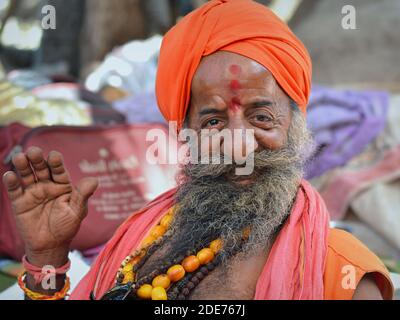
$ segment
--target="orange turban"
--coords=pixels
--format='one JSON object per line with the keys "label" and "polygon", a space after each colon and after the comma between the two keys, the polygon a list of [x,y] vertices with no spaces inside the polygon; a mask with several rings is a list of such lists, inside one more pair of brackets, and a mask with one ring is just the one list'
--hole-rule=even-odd
{"label": "orange turban", "polygon": [[220,50],[236,53],[247,57],[259,63],[269,70],[283,89],[297,104],[305,114],[310,92],[312,67],[309,55],[305,47],[284,22],[265,6],[249,0],[212,0],[186,16],[165,35],[161,48],[156,83],[156,94],[159,107],[164,117],[169,121],[177,121],[179,129],[184,121],[190,98],[191,82],[202,57]]}

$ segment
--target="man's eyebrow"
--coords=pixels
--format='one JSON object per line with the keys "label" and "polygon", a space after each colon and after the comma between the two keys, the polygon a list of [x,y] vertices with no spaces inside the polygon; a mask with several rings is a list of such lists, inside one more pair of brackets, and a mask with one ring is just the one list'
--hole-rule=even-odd
{"label": "man's eyebrow", "polygon": [[258,100],[251,103],[251,105],[255,107],[256,107],[273,106],[275,103],[269,100]]}
{"label": "man's eyebrow", "polygon": [[199,111],[199,115],[201,116],[211,114],[216,114],[224,112],[220,110],[215,108],[206,108]]}

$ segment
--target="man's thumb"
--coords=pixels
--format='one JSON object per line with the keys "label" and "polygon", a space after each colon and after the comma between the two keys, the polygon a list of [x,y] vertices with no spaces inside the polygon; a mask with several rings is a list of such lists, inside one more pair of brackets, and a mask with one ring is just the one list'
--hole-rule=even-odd
{"label": "man's thumb", "polygon": [[76,209],[77,214],[86,214],[85,210],[88,199],[93,195],[98,186],[98,178],[88,177],[81,180],[78,184],[76,188],[72,191],[70,203],[72,207]]}
{"label": "man's thumb", "polygon": [[78,192],[80,193],[84,200],[85,201],[86,201],[90,198],[89,197],[93,195],[98,186],[98,179],[93,177],[88,177],[83,179],[78,183],[77,188]]}

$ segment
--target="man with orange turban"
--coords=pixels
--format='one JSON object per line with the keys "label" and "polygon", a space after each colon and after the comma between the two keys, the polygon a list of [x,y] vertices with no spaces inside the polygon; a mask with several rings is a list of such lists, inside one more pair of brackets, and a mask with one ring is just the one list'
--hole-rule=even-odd
{"label": "man with orange turban", "polygon": [[[165,35],[160,54],[156,93],[161,112],[168,121],[174,121],[181,132],[188,129],[197,134],[201,143],[200,156],[212,154],[223,161],[233,155],[233,163],[189,163],[183,166],[178,187],[165,193],[131,216],[117,231],[96,260],[91,269],[70,296],[74,299],[257,299],[391,299],[393,291],[388,272],[379,259],[356,239],[346,232],[329,228],[328,212],[320,196],[302,176],[311,140],[304,120],[311,86],[311,61],[306,49],[285,24],[266,7],[248,0],[212,0],[185,17]],[[60,153],[51,152],[45,160],[39,148],[32,148],[13,157],[13,162],[20,178],[13,172],[7,172],[3,178],[13,205],[20,233],[26,244],[25,264],[28,272],[19,282],[29,299],[47,299],[63,297],[68,288],[65,274],[69,244],[85,215],[86,203],[98,184],[95,179],[85,179],[75,187],[71,184]],[[35,269],[50,264],[57,268],[57,287],[52,291],[41,288]],[[238,175],[237,170],[251,154],[254,169],[247,175]],[[223,131],[232,133],[233,138],[218,135],[217,146],[207,143],[209,137]],[[233,135],[238,130],[243,134]]]}

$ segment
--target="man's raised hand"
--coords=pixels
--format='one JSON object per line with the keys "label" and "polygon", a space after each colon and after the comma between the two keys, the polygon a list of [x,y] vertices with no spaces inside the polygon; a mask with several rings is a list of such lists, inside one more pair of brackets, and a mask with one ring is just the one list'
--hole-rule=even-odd
{"label": "man's raised hand", "polygon": [[18,231],[25,244],[27,258],[34,265],[42,265],[46,264],[61,265],[66,262],[70,243],[78,231],[81,223],[87,213],[87,201],[97,188],[98,182],[96,178],[83,178],[76,187],[72,185],[68,172],[63,163],[63,157],[59,152],[51,151],[46,160],[41,149],[37,147],[30,147],[26,153],[19,153],[13,156],[12,161],[16,171],[7,171],[2,178],[12,205]]}

